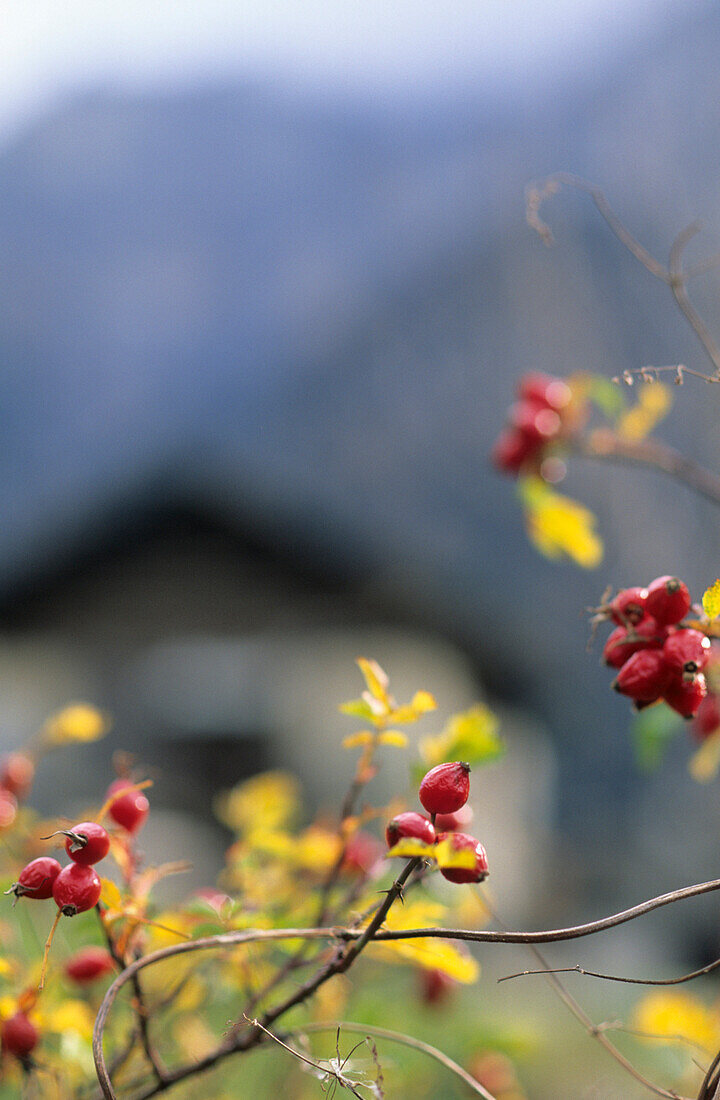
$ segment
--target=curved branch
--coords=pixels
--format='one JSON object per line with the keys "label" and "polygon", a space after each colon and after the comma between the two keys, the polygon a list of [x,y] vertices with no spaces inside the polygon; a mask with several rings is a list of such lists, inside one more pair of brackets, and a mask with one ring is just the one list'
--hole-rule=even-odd
{"label": "curved branch", "polygon": [[662,979],[644,979],[613,975],[591,971],[578,965],[568,967],[550,968],[527,970],[507,975],[497,979],[498,984],[521,977],[533,975],[545,975],[567,973],[575,973],[608,981],[620,983],[653,986],[668,986],[682,984],[713,972],[720,967],[720,958],[703,967],[677,977]]}
{"label": "curved branch", "polygon": [[[141,970],[156,963],[183,953],[234,946],[257,941],[269,942],[290,939],[360,940],[364,935],[363,931],[339,928],[247,930],[224,933],[193,941],[186,941],[161,949],[134,961],[116,978],[106,993],[97,1015],[93,1037],[93,1053],[99,1083],[106,1100],[118,1100],[111,1085],[103,1049],[103,1034],[106,1021],[115,999],[121,988]],[[720,879],[687,887],[662,895],[600,920],[567,928],[536,932],[524,932],[428,928],[391,931],[376,931],[373,941],[386,941],[417,938],[441,938],[464,941],[533,944],[563,941],[594,934],[637,918],[663,906],[720,889]],[[181,1080],[211,1067],[224,1058],[242,1048],[240,1039],[234,1035],[201,1060],[166,1073],[164,1081],[146,1092],[143,1099],[165,1090]],[[292,1003],[298,1003],[297,994]]]}
{"label": "curved branch", "polygon": [[720,504],[720,477],[672,448],[654,440],[631,441],[623,439],[610,429],[598,428],[585,435],[578,436],[573,442],[573,451],[583,457],[636,464],[657,470],[681,482],[698,494],[716,504]]}
{"label": "curved branch", "polygon": [[552,175],[540,182],[529,185],[526,189],[526,220],[548,246],[554,242],[552,231],[539,215],[540,208],[547,199],[558,192],[561,186],[567,186],[588,194],[610,229],[628,251],[656,278],[668,285],[679,308],[703,347],[715,370],[714,381],[720,381],[720,350],[703,319],[691,303],[687,291],[687,282],[694,273],[711,269],[716,264],[716,257],[687,271],[682,269],[682,254],[689,241],[700,229],[696,222],[679,233],[672,244],[667,267],[658,261],[632,235],[618,217],[608,202],[603,191],[596,185],[574,174],[561,172]]}
{"label": "curved branch", "polygon": [[437,1061],[459,1077],[478,1095],[487,1100],[494,1100],[491,1094],[473,1077],[465,1069],[439,1049],[413,1037],[402,1033],[379,1027],[342,1021],[337,1023],[310,1023],[303,1026],[297,1033],[321,1032],[339,1029],[353,1033],[364,1034],[398,1043],[426,1054]]}

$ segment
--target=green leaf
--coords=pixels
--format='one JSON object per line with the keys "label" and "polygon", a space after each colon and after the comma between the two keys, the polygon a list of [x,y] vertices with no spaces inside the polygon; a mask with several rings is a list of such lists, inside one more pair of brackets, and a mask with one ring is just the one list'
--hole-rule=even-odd
{"label": "green leaf", "polygon": [[623,391],[620,386],[603,376],[599,375],[591,375],[589,381],[588,392],[591,400],[607,418],[613,421],[621,415],[626,406],[626,400]]}
{"label": "green leaf", "polygon": [[662,704],[644,709],[634,718],[631,733],[637,763],[640,770],[651,771],[658,767],[671,740],[682,728],[682,721],[677,714],[668,707]]}
{"label": "green leaf", "polygon": [[373,712],[368,703],[362,699],[356,699],[341,704],[338,708],[341,713],[349,716],[372,720],[374,716]]}
{"label": "green leaf", "polygon": [[706,615],[709,620],[713,620],[720,615],[720,577],[704,592],[702,599],[702,605]]}

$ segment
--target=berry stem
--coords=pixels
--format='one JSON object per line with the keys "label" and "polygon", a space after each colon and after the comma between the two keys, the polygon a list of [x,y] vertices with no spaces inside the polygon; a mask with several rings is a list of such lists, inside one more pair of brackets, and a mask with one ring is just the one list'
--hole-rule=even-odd
{"label": "berry stem", "polygon": [[54,937],[57,928],[62,915],[61,909],[58,909],[45,944],[42,961],[38,991],[42,991],[44,987],[50,950]]}
{"label": "berry stem", "polygon": [[96,818],[97,823],[101,823],[109,811],[114,802],[132,792],[138,792],[153,786],[153,780],[148,779],[136,784],[126,786],[121,789],[116,791],[106,800]]}

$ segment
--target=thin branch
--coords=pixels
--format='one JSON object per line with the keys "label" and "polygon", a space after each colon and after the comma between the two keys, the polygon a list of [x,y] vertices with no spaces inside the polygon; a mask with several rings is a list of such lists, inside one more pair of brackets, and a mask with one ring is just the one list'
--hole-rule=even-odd
{"label": "thin branch", "polygon": [[[650,1091],[666,1100],[682,1100],[678,1093],[667,1090],[648,1079],[634,1066],[608,1038],[603,1028],[596,1026],[579,1003],[557,976],[556,972],[549,968],[545,958],[536,946],[529,945],[531,952],[541,965],[548,982],[569,1010],[582,1025],[590,1037],[596,1040],[617,1063],[632,1077]],[[482,899],[497,922],[501,923],[498,917],[488,905],[487,900]]]}
{"label": "thin branch", "polygon": [[578,965],[558,968],[527,970],[507,975],[497,979],[499,983],[530,975],[541,975],[567,973],[575,973],[608,981],[613,982],[651,986],[669,986],[682,984],[708,974],[720,968],[720,958],[703,967],[677,977],[662,979],[643,979],[612,975],[588,970]]}
{"label": "thin branch", "polygon": [[658,261],[633,236],[617,216],[599,187],[581,177],[568,173],[556,173],[526,188],[526,218],[530,226],[537,231],[547,246],[554,243],[552,232],[540,216],[540,206],[564,185],[588,194],[599,212],[611,230],[629,252],[655,277],[669,286],[678,306],[703,347],[714,368],[716,380],[720,381],[720,349],[702,318],[690,301],[687,291],[687,283],[691,275],[709,270],[718,262],[716,256],[688,271],[682,269],[682,255],[686,246],[699,230],[699,223],[694,223],[679,233],[673,242],[667,267]]}
{"label": "thin branch", "polygon": [[[137,1020],[138,1032],[144,1052],[158,1082],[162,1083],[165,1079],[166,1073],[153,1046],[149,1032],[148,1013],[143,989],[136,973],[131,980],[132,984],[135,1013]],[[115,941],[103,917],[101,907],[97,905],[96,910],[101,928],[109,951],[116,965],[122,970],[126,965],[124,958],[119,954]]]}
{"label": "thin branch", "polygon": [[343,1021],[339,1023],[309,1023],[299,1029],[301,1033],[318,1032],[334,1030],[339,1026],[341,1030],[367,1035],[401,1044],[424,1053],[437,1061],[461,1079],[478,1095],[487,1100],[494,1100],[493,1096],[473,1077],[465,1069],[439,1049],[413,1037],[394,1031],[379,1027]]}
{"label": "thin branch", "polygon": [[720,477],[667,445],[651,440],[631,441],[623,439],[610,429],[598,428],[585,435],[578,436],[573,442],[574,452],[588,458],[630,463],[655,469],[683,483],[695,492],[716,504],[720,504]]}
{"label": "thin branch", "polygon": [[[358,941],[366,936],[367,931],[328,927],[324,928],[247,930],[227,932],[193,941],[185,941],[161,949],[134,961],[116,978],[106,993],[96,1018],[93,1039],[93,1052],[98,1078],[105,1100],[117,1100],[109,1076],[103,1050],[103,1034],[108,1015],[121,988],[144,968],[180,954],[256,942],[292,939]],[[477,942],[538,944],[569,940],[600,932],[635,919],[663,906],[720,889],[720,878],[680,889],[657,897],[606,918],[569,928],[535,932],[525,932],[428,928],[374,931],[373,942],[423,938],[439,938]],[[179,1081],[200,1073],[237,1051],[251,1048],[261,1033],[257,1031],[241,1036],[233,1036],[200,1060],[166,1073],[164,1081],[150,1088],[137,1100],[144,1100],[166,1090]],[[262,1022],[266,1027],[291,1007],[302,1002],[334,974],[341,972],[348,955],[339,955],[283,1004],[265,1015]],[[416,861],[412,860],[404,870],[407,875]],[[404,880],[402,875],[395,885],[401,889]]]}
{"label": "thin branch", "polygon": [[342,1087],[347,1089],[360,1100],[365,1100],[351,1081],[342,1074],[339,1068],[335,1069],[330,1066],[326,1069],[317,1062],[307,1057],[284,1042],[277,1036],[266,1028],[256,1019],[248,1019],[248,1023],[257,1028],[280,1046],[306,1065],[315,1069],[327,1076],[332,1078]]}
{"label": "thin branch", "polygon": [[581,177],[568,173],[560,172],[550,176],[541,182],[529,185],[526,189],[526,217],[529,225],[536,230],[546,244],[551,246],[555,241],[549,226],[539,217],[539,210],[542,203],[558,192],[561,186],[568,186],[588,194],[591,198],[599,212],[618,239],[653,276],[669,284],[671,277],[667,268],[653,257],[630,233],[611,208],[602,190],[597,186]]}

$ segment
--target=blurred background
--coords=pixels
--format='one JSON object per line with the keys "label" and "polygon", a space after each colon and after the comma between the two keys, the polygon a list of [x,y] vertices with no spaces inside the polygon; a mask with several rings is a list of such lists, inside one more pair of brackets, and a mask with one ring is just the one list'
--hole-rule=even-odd
{"label": "blurred background", "polygon": [[[51,710],[80,697],[111,711],[116,723],[107,741],[48,760],[38,778],[37,805],[48,813],[99,798],[116,748],[137,753],[155,776],[157,847],[166,855],[169,825],[184,856],[224,842],[208,811],[212,792],[266,766],[298,771],[312,806],[337,806],[352,766],[338,744],[349,728],[335,706],[360,690],[355,656],[373,656],[387,669],[399,698],[422,686],[439,698],[439,718],[483,698],[502,716],[509,755],[474,786],[476,822],[491,854],[497,901],[509,923],[582,920],[717,873],[718,798],[687,778],[688,738],[680,738],[659,774],[639,775],[628,738],[629,706],[611,692],[583,612],[604,590],[679,572],[697,598],[720,570],[718,517],[710,505],[658,475],[574,461],[565,487],[597,512],[608,552],[593,573],[543,561],[527,543],[513,485],[492,470],[487,455],[524,371],[617,373],[649,364],[682,362],[705,370],[701,348],[662,287],[617,243],[584,196],[566,192],[545,208],[558,242],[548,250],[524,222],[523,188],[531,180],[561,169],[596,181],[635,235],[664,261],[675,233],[699,216],[705,226],[690,255],[700,259],[719,247],[720,9],[701,0],[558,0],[540,7],[519,0],[307,3],[26,2],[0,9],[0,502],[1,746],[19,746]],[[636,966],[677,956],[694,964],[720,948],[712,903],[658,915],[642,934],[616,932]],[[660,435],[715,470],[720,460],[719,395],[699,383],[687,383]],[[693,290],[711,328],[717,316],[718,276],[709,274]],[[408,781],[403,763],[378,783],[378,798]]]}

